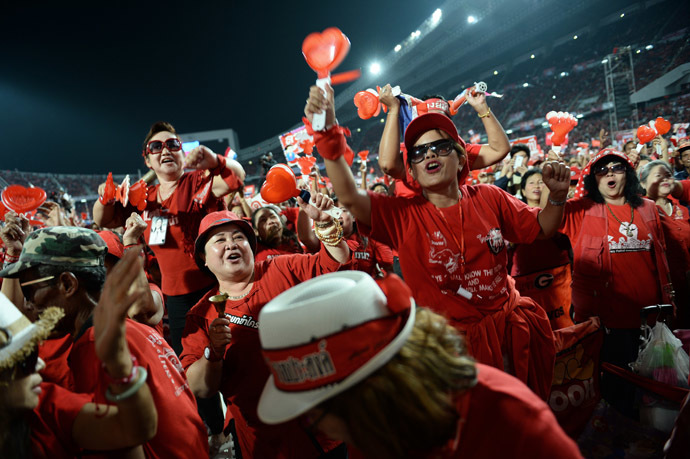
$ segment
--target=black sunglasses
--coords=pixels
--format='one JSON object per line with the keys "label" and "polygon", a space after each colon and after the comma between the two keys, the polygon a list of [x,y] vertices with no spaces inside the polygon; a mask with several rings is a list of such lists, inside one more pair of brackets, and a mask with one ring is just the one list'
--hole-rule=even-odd
{"label": "black sunglasses", "polygon": [[448,156],[454,149],[453,141],[449,139],[439,139],[439,140],[429,143],[416,146],[411,149],[409,153],[409,159],[410,163],[417,164],[423,161],[427,151],[431,150],[434,153],[439,156]]}
{"label": "black sunglasses", "polygon": [[595,167],[594,171],[593,171],[596,176],[602,176],[607,175],[610,171],[615,174],[620,174],[625,173],[626,169],[625,165],[621,164],[622,163],[617,163],[612,166],[608,166],[602,165]]}

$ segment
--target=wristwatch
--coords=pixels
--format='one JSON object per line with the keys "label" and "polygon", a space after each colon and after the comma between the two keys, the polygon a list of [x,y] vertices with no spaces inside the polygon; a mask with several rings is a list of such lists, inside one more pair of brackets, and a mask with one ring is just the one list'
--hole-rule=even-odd
{"label": "wristwatch", "polygon": [[204,348],[204,356],[208,361],[213,362],[217,362],[223,360],[223,358],[222,357],[218,357],[214,351],[209,347]]}

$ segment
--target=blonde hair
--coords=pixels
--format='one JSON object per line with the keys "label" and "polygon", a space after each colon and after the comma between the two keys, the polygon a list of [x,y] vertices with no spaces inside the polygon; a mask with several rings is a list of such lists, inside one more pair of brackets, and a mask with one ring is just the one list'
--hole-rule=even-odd
{"label": "blonde hair", "polygon": [[421,308],[417,311],[414,328],[408,341],[388,363],[361,383],[325,402],[321,408],[345,420],[353,443],[366,457],[388,458],[419,457],[419,453],[444,445],[454,434],[459,417],[455,405],[456,393],[472,388],[476,382],[477,371],[473,360],[467,356],[463,339],[445,319],[427,309]]}

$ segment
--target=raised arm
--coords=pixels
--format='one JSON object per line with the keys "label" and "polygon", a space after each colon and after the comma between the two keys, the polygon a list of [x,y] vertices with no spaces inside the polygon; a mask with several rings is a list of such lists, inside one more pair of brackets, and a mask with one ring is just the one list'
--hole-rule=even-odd
{"label": "raised arm", "polygon": [[315,194],[313,197],[314,205],[305,202],[299,197],[296,199],[300,208],[300,214],[304,213],[309,218],[315,221],[317,235],[333,259],[342,264],[348,263],[350,256],[350,250],[342,235],[342,228],[337,220],[324,212],[333,206],[333,200],[322,194]]}
{"label": "raised arm", "polygon": [[482,122],[488,138],[488,144],[482,145],[477,158],[472,165],[472,169],[481,169],[497,163],[503,160],[510,151],[511,147],[507,135],[495,115],[490,109],[486,101],[486,95],[482,93],[476,96],[472,95],[471,91],[468,90],[467,99],[468,104],[474,108]]}
{"label": "raised arm", "polygon": [[332,87],[327,87],[325,96],[320,88],[313,85],[310,89],[309,98],[305,107],[305,114],[310,123],[314,113],[326,110],[326,125],[329,129],[325,131],[315,133],[315,144],[319,153],[325,160],[327,173],[338,199],[353,215],[359,221],[367,225],[371,225],[371,202],[368,193],[358,188],[349,166],[343,157],[346,146],[345,137],[335,122],[334,95]]}
{"label": "raised arm", "polygon": [[380,102],[388,107],[388,112],[379,148],[378,164],[383,172],[397,179],[402,179],[405,175],[405,171],[403,161],[400,152],[400,130],[398,118],[399,118],[400,102],[397,97],[393,96],[390,84],[386,84],[381,90],[379,97]]}
{"label": "raised arm", "polygon": [[541,229],[540,238],[550,238],[555,234],[563,219],[564,209],[570,182],[570,169],[563,164],[555,162],[550,162],[545,164],[542,170],[543,181],[549,191],[549,195],[546,203],[542,210],[539,212],[538,219]]}
{"label": "raised arm", "polygon": [[213,179],[212,192],[216,197],[222,197],[233,191],[241,189],[245,179],[245,172],[240,163],[232,159],[216,154],[207,147],[200,145],[189,152],[185,160],[185,167],[197,169],[207,169],[213,172],[215,175]]}

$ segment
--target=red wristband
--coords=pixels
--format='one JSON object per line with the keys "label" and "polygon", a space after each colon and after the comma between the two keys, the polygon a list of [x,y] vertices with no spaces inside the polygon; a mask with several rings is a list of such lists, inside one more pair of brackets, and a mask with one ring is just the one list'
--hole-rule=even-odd
{"label": "red wristband", "polygon": [[336,125],[325,131],[313,131],[311,124],[307,118],[302,118],[308,133],[314,137],[314,144],[319,154],[324,158],[330,160],[336,160],[347,153],[348,148],[345,136],[351,136],[350,129]]}
{"label": "red wristband", "polygon": [[106,367],[104,363],[102,363],[103,373],[105,374],[105,378],[108,384],[121,385],[127,385],[134,381],[137,375],[137,360],[135,356],[131,356],[132,362],[132,369],[130,375],[122,378],[117,379],[110,376],[107,372]]}
{"label": "red wristband", "polygon": [[232,190],[237,190],[241,188],[243,184],[235,174],[233,170],[227,167],[227,161],[225,157],[220,155],[217,155],[220,164],[210,171],[212,176],[216,176],[219,175],[223,180],[230,188]]}

